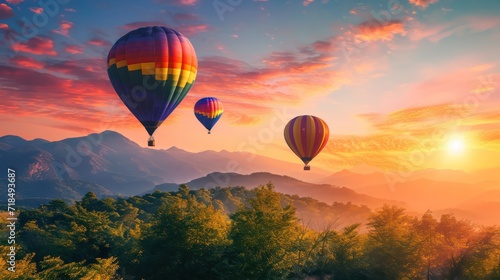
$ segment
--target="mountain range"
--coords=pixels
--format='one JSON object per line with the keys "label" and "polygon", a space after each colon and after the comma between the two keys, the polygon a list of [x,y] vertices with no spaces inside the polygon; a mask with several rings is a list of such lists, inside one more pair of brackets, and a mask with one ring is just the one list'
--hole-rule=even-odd
{"label": "mountain range", "polygon": [[35,206],[54,198],[61,198],[71,201],[77,200],[88,191],[93,191],[99,196],[136,195],[155,190],[177,190],[180,183],[186,183],[191,189],[234,186],[252,188],[270,181],[274,184],[277,191],[287,194],[313,198],[326,203],[345,202],[376,208],[386,203],[404,206],[410,210],[421,212],[430,209],[437,212],[456,211],[465,217],[474,218],[491,223],[498,218],[493,214],[500,213],[500,168],[476,171],[469,173],[458,170],[425,169],[406,174],[393,174],[368,166],[360,166],[336,172],[314,168],[309,172],[302,171],[302,165],[244,152],[214,151],[190,152],[174,147],[165,150],[144,148],[115,131],[106,131],[81,137],[52,141],[41,139],[28,140],[12,135],[0,137],[0,170],[11,168],[16,170],[18,198]]}
{"label": "mountain range", "polygon": [[78,180],[96,183],[117,194],[130,195],[141,193],[163,183],[181,183],[201,177],[213,172],[235,172],[246,174],[264,170],[275,174],[292,175],[302,179],[316,180],[325,176],[329,172],[317,168],[308,172],[302,172],[302,165],[295,164],[245,152],[209,151],[193,153],[174,147],[166,150],[143,148],[117,132],[108,131],[97,134],[91,134],[84,137],[72,138],[51,142],[41,139],[37,139],[29,141],[17,136],[8,136],[0,137],[0,168],[15,168],[18,178],[28,180]]}
{"label": "mountain range", "polygon": [[[324,203],[332,204],[335,202],[346,203],[350,202],[357,205],[365,205],[371,208],[377,208],[387,204],[406,206],[404,203],[397,201],[382,199],[358,193],[350,188],[333,186],[328,184],[315,184],[302,181],[289,176],[272,174],[268,172],[261,172],[244,175],[236,173],[227,173],[215,172],[185,183],[192,189],[200,189],[202,188],[209,189],[217,187],[234,187],[243,186],[247,188],[254,188],[266,183],[271,182],[274,186],[276,191],[285,194],[296,195],[302,197],[310,197]],[[159,185],[154,189],[164,191],[176,191],[178,188],[178,184],[167,183]]]}

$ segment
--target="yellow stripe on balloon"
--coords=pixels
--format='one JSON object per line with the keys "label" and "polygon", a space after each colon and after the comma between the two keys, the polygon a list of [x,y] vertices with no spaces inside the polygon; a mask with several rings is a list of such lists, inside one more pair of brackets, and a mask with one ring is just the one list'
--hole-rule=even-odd
{"label": "yellow stripe on balloon", "polygon": [[139,63],[135,64],[127,65],[128,72],[129,71],[134,71],[139,70],[141,69],[141,65]]}
{"label": "yellow stripe on balloon", "polygon": [[108,62],[108,67],[110,67],[114,64],[116,63],[116,58],[111,58]]}
{"label": "yellow stripe on balloon", "polygon": [[155,68],[155,79],[160,81],[166,81],[168,76],[168,68]]}
{"label": "yellow stripe on balloon", "polygon": [[198,114],[202,115],[208,118],[214,118],[222,114],[224,110],[220,109],[213,112],[206,112],[198,110],[195,110],[195,113]]}
{"label": "yellow stripe on balloon", "polygon": [[127,61],[125,60],[121,60],[123,61],[118,61],[116,62],[117,68],[119,68],[127,66]]}

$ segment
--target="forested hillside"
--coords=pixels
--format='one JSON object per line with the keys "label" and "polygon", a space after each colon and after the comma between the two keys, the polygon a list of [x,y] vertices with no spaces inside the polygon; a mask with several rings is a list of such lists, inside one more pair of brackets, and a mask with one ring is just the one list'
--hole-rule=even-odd
{"label": "forested hillside", "polygon": [[[338,203],[330,205],[308,198],[285,195],[276,192],[271,183],[252,190],[241,187],[190,191],[187,185],[182,185],[177,192],[156,192],[139,197],[98,199],[93,193],[88,193],[72,206],[61,200],[55,200],[34,210],[21,210],[16,225],[15,272],[8,271],[7,254],[12,251],[7,242],[10,228],[2,226],[2,253],[0,279],[307,279],[368,279],[500,279],[500,236],[498,227],[481,227],[447,214],[436,218],[429,212],[421,217],[413,217],[397,206],[386,206],[372,211],[366,207]],[[1,222],[8,224],[5,212]],[[321,224],[312,224],[321,217]],[[363,226],[357,221],[366,221]]]}

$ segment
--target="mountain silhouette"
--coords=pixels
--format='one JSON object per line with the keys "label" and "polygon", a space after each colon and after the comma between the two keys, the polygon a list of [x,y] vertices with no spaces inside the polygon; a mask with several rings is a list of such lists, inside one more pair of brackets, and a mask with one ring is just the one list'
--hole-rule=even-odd
{"label": "mountain silhouette", "polygon": [[17,136],[5,136],[0,138],[0,167],[15,169],[18,178],[26,180],[77,180],[91,182],[102,186],[116,194],[133,195],[149,190],[162,183],[180,183],[195,179],[217,171],[230,172],[237,171],[244,174],[265,170],[277,174],[293,174],[314,180],[324,177],[328,172],[317,168],[308,172],[302,172],[302,165],[282,161],[258,155],[243,152],[213,151],[206,151],[194,153],[174,147],[165,150],[144,148],[115,131],[105,131],[101,133],[95,133],[82,137],[70,138],[52,142],[41,139],[37,139],[29,141]]}

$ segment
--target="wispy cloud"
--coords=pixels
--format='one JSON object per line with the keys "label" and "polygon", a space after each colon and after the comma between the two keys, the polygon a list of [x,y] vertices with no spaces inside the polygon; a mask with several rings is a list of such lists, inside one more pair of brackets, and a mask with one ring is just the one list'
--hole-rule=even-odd
{"label": "wispy cloud", "polygon": [[[441,104],[432,106],[408,108],[384,114],[376,113],[365,113],[358,116],[375,129],[371,134],[363,136],[332,136],[324,150],[326,161],[340,167],[350,167],[360,164],[367,164],[387,170],[398,170],[404,162],[411,158],[412,153],[418,152],[429,156],[433,153],[444,149],[450,135],[455,135],[457,131],[475,141],[469,141],[470,149],[478,149],[483,148],[500,149],[500,111],[473,112],[469,109],[465,109],[454,104]],[[416,166],[420,169],[424,166]]]}
{"label": "wispy cloud", "polygon": [[33,7],[29,9],[31,10],[31,11],[36,14],[42,14],[43,12],[43,8],[41,7],[36,7],[38,8]]}
{"label": "wispy cloud", "polygon": [[67,47],[66,45],[65,51],[70,54],[80,54],[84,52],[84,48],[82,46],[74,45],[68,45]]}
{"label": "wispy cloud", "polygon": [[199,62],[200,71],[191,95],[194,99],[206,95],[215,95],[225,102],[229,103],[228,107],[241,108],[240,110],[225,113],[232,124],[246,125],[255,124],[271,113],[276,106],[295,106],[314,96],[330,94],[343,85],[349,83],[345,73],[334,69],[336,59],[334,55],[337,47],[330,41],[316,41],[312,43],[301,46],[294,50],[272,52],[262,59],[263,66],[259,67],[252,66],[238,60],[218,56],[204,57]]}
{"label": "wispy cloud", "polygon": [[439,1],[437,0],[409,0],[409,3],[416,6],[420,7],[424,9],[428,7],[431,4],[436,3]]}
{"label": "wispy cloud", "polygon": [[45,66],[45,63],[38,61],[33,58],[24,56],[16,56],[8,60],[13,64],[24,68],[41,69]]}
{"label": "wispy cloud", "polygon": [[481,32],[500,27],[500,18],[496,17],[463,17],[448,22],[437,24],[428,25],[418,22],[413,23],[411,30],[409,33],[409,38],[414,41],[418,41],[426,39],[432,42],[437,42],[452,35],[459,34]]}
{"label": "wispy cloud", "polygon": [[403,22],[399,21],[391,21],[380,23],[378,21],[372,20],[373,21],[364,22],[359,25],[355,37],[357,39],[368,42],[381,41],[389,41],[393,40],[396,35],[407,35]]}
{"label": "wispy cloud", "polygon": [[154,0],[158,3],[172,4],[176,5],[185,6],[193,6],[197,4],[198,2],[198,0]]}

